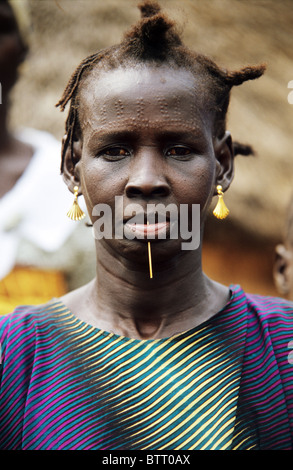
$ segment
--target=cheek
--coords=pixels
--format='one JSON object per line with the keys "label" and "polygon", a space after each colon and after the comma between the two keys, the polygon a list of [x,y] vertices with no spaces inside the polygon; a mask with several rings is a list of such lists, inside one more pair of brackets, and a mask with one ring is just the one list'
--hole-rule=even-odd
{"label": "cheek", "polygon": [[194,165],[185,171],[177,188],[178,198],[181,203],[190,204],[200,204],[202,210],[209,204],[213,195],[214,191],[215,165],[215,159],[199,158]]}
{"label": "cheek", "polygon": [[110,205],[114,204],[116,195],[122,195],[125,187],[125,177],[121,171],[114,171],[111,165],[105,165],[100,163],[99,159],[82,157],[81,162],[79,175],[81,183],[81,190],[85,199],[89,212],[91,212],[94,206],[101,203]]}

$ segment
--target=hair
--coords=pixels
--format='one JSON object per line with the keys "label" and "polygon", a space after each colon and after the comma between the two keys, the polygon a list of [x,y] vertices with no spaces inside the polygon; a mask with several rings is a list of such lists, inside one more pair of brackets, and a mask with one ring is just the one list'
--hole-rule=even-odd
{"label": "hair", "polygon": [[[206,56],[192,51],[184,45],[178,32],[175,23],[163,14],[159,4],[155,1],[146,0],[138,5],[141,12],[141,20],[126,33],[120,44],[99,51],[85,58],[76,69],[69,81],[60,100],[56,105],[63,111],[70,100],[70,107],[66,122],[66,139],[62,150],[61,172],[63,171],[65,155],[69,145],[71,152],[71,157],[74,165],[73,150],[73,143],[82,135],[78,116],[79,102],[79,92],[82,82],[90,73],[92,69],[98,66],[104,69],[110,69],[138,64],[148,64],[156,66],[166,65],[172,68],[183,68],[189,70],[196,76],[201,76],[200,85],[207,91],[210,98],[209,105],[214,114],[214,135],[223,135],[226,129],[226,117],[230,99],[230,92],[233,86],[239,86],[245,81],[257,79],[265,72],[265,65],[248,66],[236,71],[229,71],[218,66],[213,60]],[[249,155],[254,153],[250,146],[234,142],[234,154]]]}

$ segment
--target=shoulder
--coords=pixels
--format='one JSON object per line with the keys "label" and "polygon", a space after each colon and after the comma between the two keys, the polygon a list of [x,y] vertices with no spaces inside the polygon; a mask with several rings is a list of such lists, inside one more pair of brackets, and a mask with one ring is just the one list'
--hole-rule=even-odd
{"label": "shoulder", "polygon": [[252,294],[245,293],[240,286],[231,286],[232,294],[231,304],[235,308],[239,308],[244,315],[247,328],[247,340],[256,341],[256,338],[262,338],[263,344],[270,344],[274,350],[282,348],[284,356],[288,355],[288,349],[293,339],[293,303],[282,298],[277,297]]}
{"label": "shoulder", "polygon": [[21,127],[16,133],[16,137],[20,140],[31,145],[36,149],[42,148],[46,149],[47,146],[54,149],[59,150],[61,149],[61,144],[53,135],[46,131],[33,128],[25,127]]}
{"label": "shoulder", "polygon": [[22,344],[33,344],[37,335],[41,331],[49,331],[54,319],[62,309],[59,302],[53,300],[48,303],[36,306],[28,305],[19,306],[11,313],[0,317],[0,345],[3,354],[3,350],[12,347],[18,347]]}
{"label": "shoulder", "polygon": [[45,304],[36,306],[25,305],[17,307],[12,313],[0,317],[0,388],[1,386],[1,377],[17,367],[17,374],[20,376],[29,376],[29,372],[34,366],[36,360],[39,360],[45,349],[47,354],[51,355],[56,349],[56,345],[62,349],[66,346],[69,350],[74,339],[72,332],[75,327],[76,320],[68,310],[57,298]]}
{"label": "shoulder", "polygon": [[28,169],[27,174],[32,177],[38,173],[45,174],[49,172],[50,176],[55,177],[55,180],[62,182],[62,188],[64,185],[59,171],[61,150],[61,143],[51,134],[45,131],[25,127],[20,129],[16,134],[16,137],[22,142],[32,147],[34,152],[32,163]]}
{"label": "shoulder", "polygon": [[272,323],[276,321],[293,322],[293,303],[282,298],[271,296],[267,296],[245,293],[240,286],[234,286],[230,286],[232,294],[232,303],[241,304],[245,308],[248,313],[253,313],[259,317],[263,322]]}
{"label": "shoulder", "polygon": [[[262,349],[268,353],[270,350],[280,366],[289,369],[290,374],[293,375],[292,361],[291,360],[293,344],[293,303],[282,298],[270,296],[265,296],[245,293],[239,286],[231,286],[234,293],[235,302],[241,304],[245,314],[247,329],[246,345],[248,349],[252,348],[254,351]],[[256,348],[259,343],[259,349]]]}
{"label": "shoulder", "polygon": [[288,301],[282,298],[277,297],[256,295],[250,294],[246,294],[247,304],[248,308],[256,313],[262,322],[266,323],[268,325],[272,325],[276,326],[279,324],[285,324],[292,328],[293,324],[293,302]]}
{"label": "shoulder", "polygon": [[290,364],[292,373],[292,368],[291,361],[289,361],[290,352],[290,348],[292,348],[293,332],[293,303],[282,298],[276,297],[253,295],[246,295],[248,307],[253,311],[260,329],[262,330],[263,336],[266,340],[270,342],[277,357],[279,353],[283,355],[284,361]]}
{"label": "shoulder", "polygon": [[6,315],[0,316],[0,332],[8,328],[16,328],[24,326],[35,321],[36,320],[41,318],[47,315],[53,302],[49,302],[41,305],[21,305],[16,307],[14,311]]}

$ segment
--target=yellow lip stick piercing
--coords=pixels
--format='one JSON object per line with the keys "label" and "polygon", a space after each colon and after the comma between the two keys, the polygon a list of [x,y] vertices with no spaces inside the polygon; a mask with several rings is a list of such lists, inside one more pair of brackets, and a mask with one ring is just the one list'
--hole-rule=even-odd
{"label": "yellow lip stick piercing", "polygon": [[[148,242],[148,253],[149,269],[149,274],[151,279],[153,278],[152,265],[151,249],[151,245],[149,241]],[[149,225],[149,222],[146,223]]]}

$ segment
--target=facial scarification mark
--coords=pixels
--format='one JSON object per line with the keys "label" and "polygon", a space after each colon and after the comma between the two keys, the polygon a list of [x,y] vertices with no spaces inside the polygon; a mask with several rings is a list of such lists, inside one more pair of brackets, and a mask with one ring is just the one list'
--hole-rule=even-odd
{"label": "facial scarification mark", "polygon": [[168,104],[165,98],[158,96],[157,99],[158,103],[160,107],[160,112],[163,116],[167,116],[168,114]]}
{"label": "facial scarification mark", "polygon": [[[72,75],[65,89],[61,98],[56,105],[63,111],[70,101],[70,108],[66,122],[66,133],[67,137],[62,150],[61,173],[64,169],[65,156],[69,148],[72,164],[76,165],[73,149],[74,141],[79,139],[81,125],[78,112],[80,91],[86,82],[83,78],[90,75],[97,65],[103,70],[118,68],[122,65],[128,67],[135,65],[148,65],[154,60],[157,66],[168,66],[171,73],[179,67],[189,71],[196,77],[200,77],[198,84],[197,93],[201,98],[201,105],[211,107],[213,121],[209,125],[213,127],[213,135],[223,135],[226,129],[226,115],[229,104],[231,87],[240,85],[246,81],[255,79],[261,76],[266,68],[264,64],[256,66],[247,66],[237,71],[230,71],[218,66],[212,59],[201,54],[195,53],[185,46],[177,31],[176,24],[163,14],[158,3],[153,0],[151,8],[148,2],[143,1],[139,6],[141,13],[141,20],[134,25],[124,36],[123,40],[118,44],[96,52],[83,59]],[[252,153],[250,146],[237,145],[237,154],[248,155]],[[162,110],[162,117],[164,112],[164,104]],[[164,83],[163,76],[160,83]],[[208,96],[209,102],[205,103]]]}
{"label": "facial scarification mark", "polygon": [[[186,128],[185,127],[184,123],[182,123],[181,114],[181,107],[182,105],[178,96],[174,96],[174,98],[172,110],[172,115],[169,119],[170,123],[174,124],[175,126],[180,124],[181,129],[182,128]],[[192,115],[192,112],[194,112],[194,107],[191,106],[190,114]],[[164,114],[167,115],[167,106],[166,104]],[[190,100],[190,103],[192,103],[192,100]]]}
{"label": "facial scarification mark", "polygon": [[142,119],[144,115],[144,111],[145,105],[143,98],[138,98],[137,101],[137,109],[136,114],[138,119]]}
{"label": "facial scarification mark", "polygon": [[151,123],[149,119],[144,118],[140,118],[139,123],[138,123],[140,128],[142,128],[146,129],[150,127]]}
{"label": "facial scarification mark", "polygon": [[196,106],[196,105],[194,94],[190,93],[190,109],[191,107],[190,112],[193,114],[191,115],[195,115],[197,111]]}
{"label": "facial scarification mark", "polygon": [[115,106],[117,117],[120,118],[118,117],[123,117],[124,113],[124,107],[121,101],[122,100],[118,100],[115,102]]}
{"label": "facial scarification mark", "polygon": [[103,105],[100,110],[101,117],[101,121],[102,125],[106,125],[107,123],[107,114],[106,116],[107,112],[106,105]]}
{"label": "facial scarification mark", "polygon": [[180,115],[180,106],[179,97],[177,96],[175,96],[174,102],[175,100],[174,109],[173,113],[176,120],[179,119]]}

